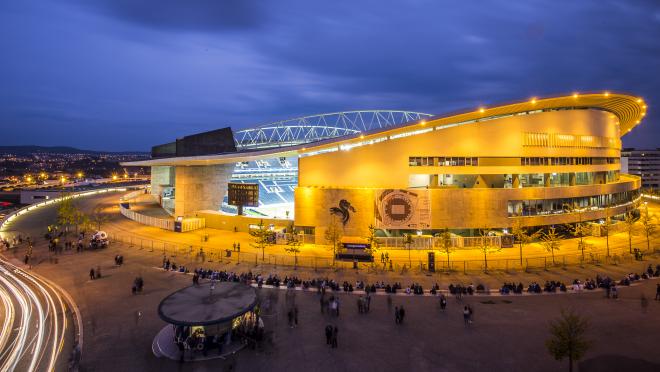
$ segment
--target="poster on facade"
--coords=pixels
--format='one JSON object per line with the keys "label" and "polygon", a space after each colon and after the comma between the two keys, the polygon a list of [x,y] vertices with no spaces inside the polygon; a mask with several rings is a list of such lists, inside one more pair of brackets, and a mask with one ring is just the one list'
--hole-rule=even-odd
{"label": "poster on facade", "polygon": [[376,193],[375,210],[376,228],[387,229],[425,229],[430,228],[431,222],[431,213],[430,192],[426,189],[387,189]]}

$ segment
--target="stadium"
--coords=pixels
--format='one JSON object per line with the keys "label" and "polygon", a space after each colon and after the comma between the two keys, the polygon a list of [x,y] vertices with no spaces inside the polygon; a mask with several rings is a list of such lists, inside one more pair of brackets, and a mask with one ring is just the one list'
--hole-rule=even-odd
{"label": "stadium", "polygon": [[[596,224],[634,209],[639,202],[640,178],[620,173],[621,137],[639,125],[646,113],[646,105],[642,99],[633,95],[604,92],[533,99],[436,116],[417,112],[395,111],[355,111],[304,117],[233,132],[228,128],[181,138],[174,142],[153,147],[151,160],[128,163],[124,166],[152,166],[151,192],[172,216],[205,218],[207,227],[246,230],[259,218],[279,227],[293,222],[296,227],[320,241],[329,227],[338,225],[346,236],[367,236],[372,225],[384,236],[400,236],[405,233],[432,236],[443,229],[470,236],[480,229],[497,229],[504,231],[515,226],[543,226],[589,221]],[[226,198],[229,183],[258,184],[258,203],[243,210],[245,216],[236,216],[237,208]]]}

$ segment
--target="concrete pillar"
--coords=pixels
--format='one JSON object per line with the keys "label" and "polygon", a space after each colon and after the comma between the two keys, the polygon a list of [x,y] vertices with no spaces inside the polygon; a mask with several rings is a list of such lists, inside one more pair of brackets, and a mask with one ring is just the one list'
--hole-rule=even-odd
{"label": "concrete pillar", "polygon": [[169,166],[151,166],[151,194],[158,197],[162,196],[162,192],[164,187],[170,187],[174,185],[174,175],[173,168]]}
{"label": "concrete pillar", "polygon": [[434,175],[430,175],[429,187],[431,188],[435,188],[438,187],[438,178],[439,178],[437,174],[432,174]]}
{"label": "concrete pillar", "polygon": [[189,216],[200,210],[211,210],[216,211],[220,210],[221,205],[223,198],[227,191],[228,184],[234,169],[235,163],[204,166],[179,166],[175,167],[175,216]]}

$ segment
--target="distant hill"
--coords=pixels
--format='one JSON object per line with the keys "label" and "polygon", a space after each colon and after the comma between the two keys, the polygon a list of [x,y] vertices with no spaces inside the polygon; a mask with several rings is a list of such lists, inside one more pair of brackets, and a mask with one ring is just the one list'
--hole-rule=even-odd
{"label": "distant hill", "polygon": [[23,146],[0,146],[0,153],[8,153],[20,155],[27,155],[35,153],[47,153],[70,154],[148,154],[148,152],[132,151],[123,151],[113,152],[105,151],[85,150],[72,147],[62,146],[45,146],[25,145]]}

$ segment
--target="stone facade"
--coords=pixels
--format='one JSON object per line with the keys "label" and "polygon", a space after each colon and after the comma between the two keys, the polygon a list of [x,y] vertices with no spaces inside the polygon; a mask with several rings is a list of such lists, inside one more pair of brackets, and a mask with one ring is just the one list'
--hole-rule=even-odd
{"label": "stone facade", "polygon": [[227,191],[228,183],[231,177],[235,164],[227,164],[203,166],[175,166],[175,216],[189,216],[200,210],[220,210],[221,205],[223,198]]}
{"label": "stone facade", "polygon": [[170,187],[174,185],[174,168],[169,166],[151,166],[151,194],[158,197],[162,196],[162,192],[164,187]]}

